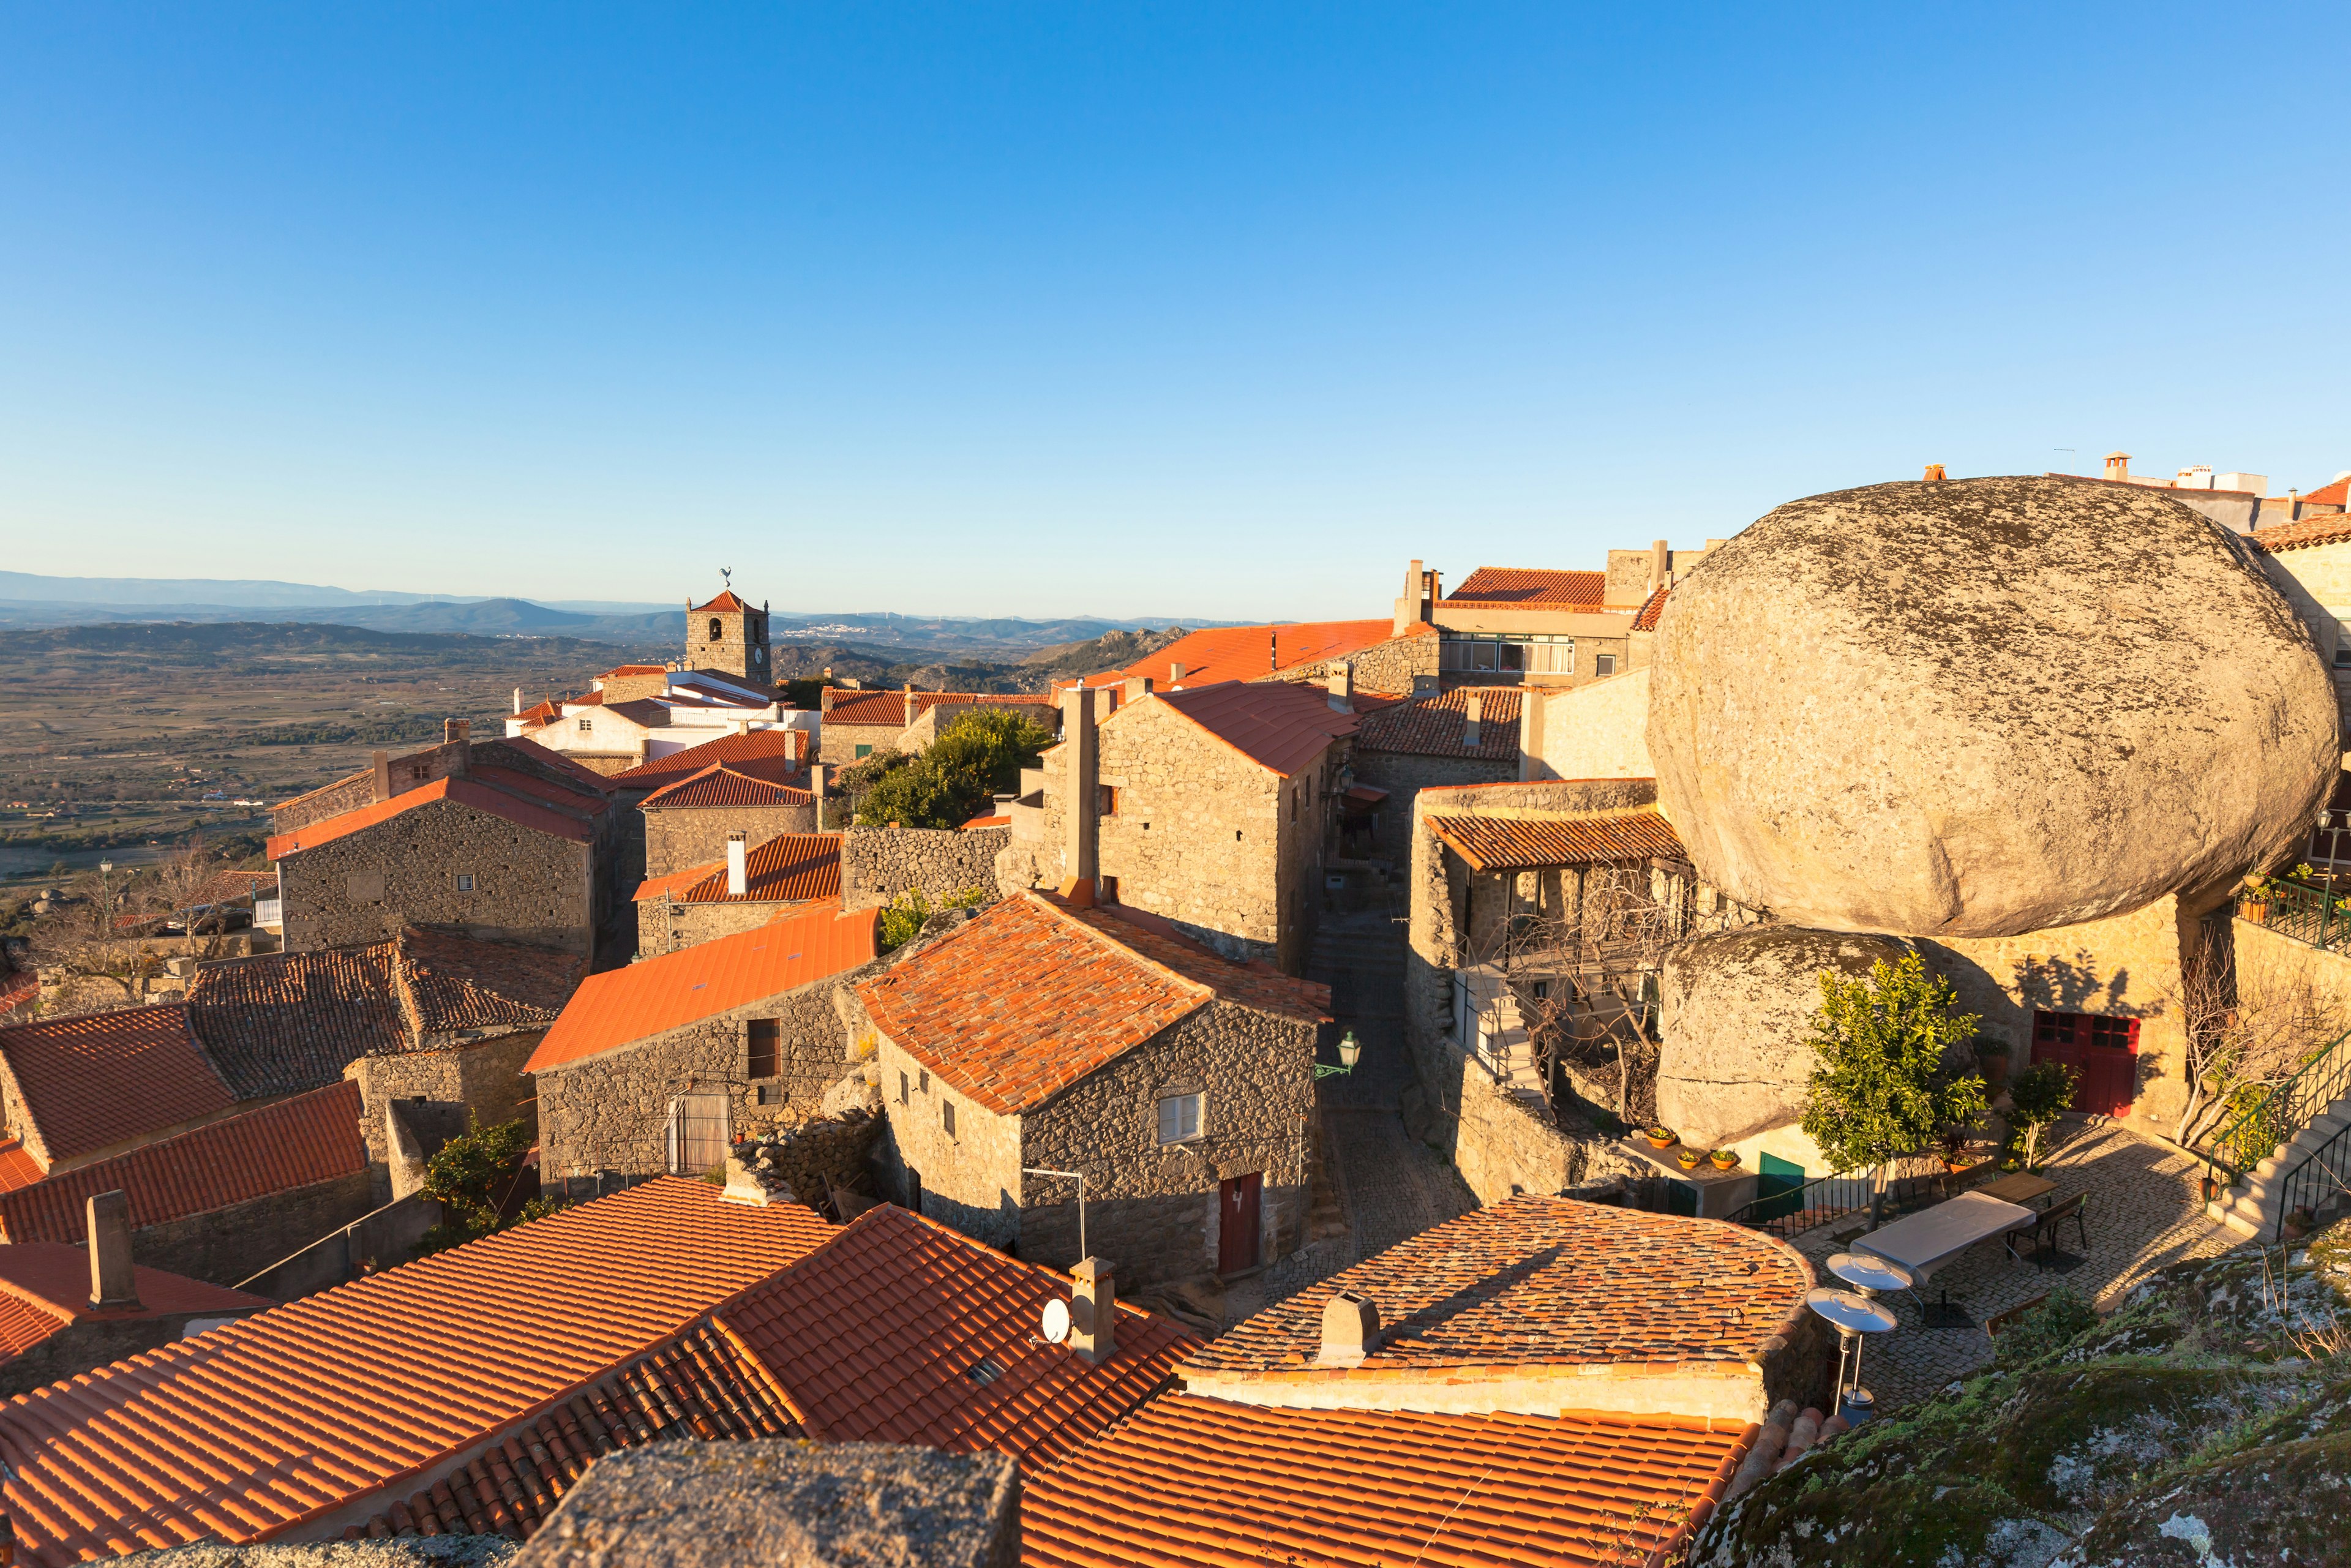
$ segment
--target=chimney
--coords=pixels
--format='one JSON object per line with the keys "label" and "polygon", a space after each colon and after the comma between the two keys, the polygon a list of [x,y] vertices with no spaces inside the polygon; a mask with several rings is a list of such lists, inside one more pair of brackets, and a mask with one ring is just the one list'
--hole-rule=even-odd
{"label": "chimney", "polygon": [[829,666],[825,672],[826,685],[820,690],[820,713],[828,713],[833,708],[835,688],[831,684],[831,672]]}
{"label": "chimney", "polygon": [[1154,684],[1151,678],[1143,676],[1129,677],[1124,683],[1124,701],[1131,703],[1153,693]]}
{"label": "chimney", "polygon": [[1944,465],[1938,463],[1926,465],[1922,483],[1946,482],[1948,477]]}
{"label": "chimney", "polygon": [[125,1191],[117,1190],[89,1197],[86,1202],[87,1239],[89,1255],[91,1284],[90,1306],[100,1309],[141,1306],[135,1287],[128,1215],[128,1199]]}
{"label": "chimney", "polygon": [[1482,695],[1472,691],[1466,696],[1463,743],[1466,747],[1476,747],[1480,745],[1482,713]]}
{"label": "chimney", "polygon": [[726,841],[726,873],[728,895],[736,897],[744,896],[747,891],[747,847],[745,834],[740,831],[729,832]]}
{"label": "chimney", "polygon": [[453,747],[455,750],[446,769],[448,776],[462,776],[467,772],[470,761],[470,720],[451,718],[444,720],[444,747]]}
{"label": "chimney", "polygon": [[1647,587],[1652,595],[1659,587],[1669,586],[1671,553],[1667,540],[1660,539],[1654,541],[1651,553],[1651,563]]}
{"label": "chimney", "polygon": [[1352,713],[1352,661],[1342,664],[1330,678],[1328,685],[1328,704],[1333,709],[1342,713]]}
{"label": "chimney", "polygon": [[1519,779],[1525,782],[1546,775],[1542,766],[1544,712],[1547,701],[1546,695],[1539,689],[1528,691],[1521,695]]}
{"label": "chimney", "polygon": [[1116,1301],[1113,1264],[1091,1256],[1080,1261],[1072,1270],[1071,1332],[1067,1342],[1071,1349],[1095,1365],[1115,1354]]}
{"label": "chimney", "polygon": [[1380,1315],[1374,1300],[1358,1292],[1342,1290],[1326,1301],[1322,1315],[1321,1346],[1315,1365],[1330,1367],[1353,1367],[1358,1365],[1381,1344]]}
{"label": "chimney", "polygon": [[523,693],[522,689],[518,686],[513,690],[513,703],[512,713],[518,716],[524,712]]}
{"label": "chimney", "polygon": [[1063,880],[1092,881],[1097,873],[1097,810],[1098,739],[1095,725],[1095,692],[1081,684],[1064,695],[1062,788],[1065,839],[1062,860]]}
{"label": "chimney", "polygon": [[1181,662],[1170,662],[1170,689],[1180,686],[1186,672],[1186,666]]}
{"label": "chimney", "polygon": [[389,755],[384,750],[374,750],[371,755],[373,800],[378,803],[388,801],[392,798]]}
{"label": "chimney", "polygon": [[2130,455],[2117,451],[2105,455],[2105,478],[2113,481],[2127,481],[2130,477],[2128,470]]}

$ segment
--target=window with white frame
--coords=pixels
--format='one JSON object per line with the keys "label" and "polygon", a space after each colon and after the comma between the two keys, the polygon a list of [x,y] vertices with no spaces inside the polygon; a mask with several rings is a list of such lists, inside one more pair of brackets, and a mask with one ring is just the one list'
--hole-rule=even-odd
{"label": "window with white frame", "polygon": [[1196,1092],[1162,1097],[1157,1100],[1158,1141],[1164,1145],[1194,1141],[1201,1137],[1205,1093]]}
{"label": "window with white frame", "polygon": [[1574,666],[1574,639],[1537,634],[1442,632],[1440,636],[1440,669],[1447,672],[1514,674],[1573,674]]}

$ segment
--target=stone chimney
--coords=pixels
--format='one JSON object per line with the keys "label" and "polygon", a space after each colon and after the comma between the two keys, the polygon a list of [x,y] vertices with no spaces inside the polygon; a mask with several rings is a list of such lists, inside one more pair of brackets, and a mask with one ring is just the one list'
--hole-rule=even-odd
{"label": "stone chimney", "polygon": [[1426,570],[1423,561],[1414,560],[1409,563],[1404,592],[1394,603],[1393,633],[1398,636],[1405,635],[1414,624],[1433,622],[1434,606],[1439,596],[1438,588],[1440,574]]}
{"label": "stone chimney", "polygon": [[372,785],[372,796],[375,802],[381,803],[392,799],[389,754],[381,749],[371,752]]}
{"label": "stone chimney", "polygon": [[1653,542],[1648,584],[1648,591],[1653,594],[1658,588],[1670,586],[1671,568],[1671,553],[1667,540],[1660,539]]}
{"label": "stone chimney", "polygon": [[470,760],[470,720],[458,718],[444,719],[444,747],[454,747],[445,773],[453,777],[465,775],[468,770]]}
{"label": "stone chimney", "polygon": [[833,707],[835,689],[831,684],[832,673],[829,666],[824,673],[824,678],[827,684],[820,690],[820,713],[829,713]]}
{"label": "stone chimney", "polygon": [[1064,831],[1062,881],[1092,881],[1097,874],[1098,823],[1097,820],[1098,739],[1095,725],[1095,692],[1081,684],[1064,694],[1062,775]]}
{"label": "stone chimney", "polygon": [[1521,696],[1519,779],[1526,781],[1548,775],[1542,761],[1545,708],[1549,697],[1540,689],[1524,692]]}
{"label": "stone chimney", "polygon": [[1170,663],[1170,682],[1171,689],[1181,685],[1186,672],[1186,667],[1181,661]]}
{"label": "stone chimney", "polygon": [[1374,1299],[1361,1293],[1343,1290],[1327,1301],[1322,1313],[1321,1344],[1315,1365],[1332,1367],[1354,1367],[1378,1348],[1382,1339],[1379,1312]]}
{"label": "stone chimney", "polygon": [[512,713],[517,716],[524,712],[523,689],[518,686],[513,689],[513,699]]}
{"label": "stone chimney", "polygon": [[1352,694],[1353,682],[1352,662],[1343,664],[1331,676],[1328,683],[1328,704],[1333,709],[1342,713],[1353,713]]}
{"label": "stone chimney", "polygon": [[2114,481],[2127,481],[2130,477],[2128,467],[2130,455],[2117,451],[2105,455],[2105,478]]}
{"label": "stone chimney", "polygon": [[746,835],[743,831],[729,832],[726,845],[727,892],[730,897],[742,897],[747,893],[747,846]]}
{"label": "stone chimney", "polygon": [[828,781],[829,765],[817,763],[810,766],[810,788],[820,810]]}
{"label": "stone chimney", "polygon": [[1124,683],[1124,701],[1132,703],[1152,694],[1155,684],[1149,676],[1129,677]]}
{"label": "stone chimney", "polygon": [[1067,1343],[1077,1354],[1097,1366],[1115,1354],[1116,1301],[1113,1264],[1101,1259],[1090,1257],[1080,1261],[1072,1270],[1071,1331]]}
{"label": "stone chimney", "polygon": [[87,1235],[91,1281],[90,1305],[94,1308],[138,1308],[141,1304],[136,1291],[128,1216],[128,1199],[125,1191],[117,1190],[90,1197],[86,1201]]}
{"label": "stone chimney", "polygon": [[1476,747],[1481,744],[1482,713],[1482,695],[1472,691],[1466,696],[1463,743],[1466,747]]}

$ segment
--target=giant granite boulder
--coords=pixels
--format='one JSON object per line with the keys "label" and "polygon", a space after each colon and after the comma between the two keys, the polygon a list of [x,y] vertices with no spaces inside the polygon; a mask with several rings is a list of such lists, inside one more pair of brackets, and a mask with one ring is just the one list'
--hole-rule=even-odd
{"label": "giant granite boulder", "polygon": [[2335,693],[2308,633],[2239,538],[2155,490],[2075,479],[2004,477],[1869,486],[1793,501],[1756,522],[1677,586],[1658,628],[1647,736],[1662,801],[1702,878],[1797,925],[1956,937],[2012,935],[2126,913],[2171,892],[2199,899],[2286,850],[2314,817],[2339,768]]}
{"label": "giant granite boulder", "polygon": [[1700,936],[1668,949],[1660,988],[1661,1052],[1656,1086],[1657,1117],[1695,1147],[1719,1145],[1800,1119],[1813,1060],[1802,1044],[1822,998],[1819,976],[1825,970],[1852,977],[1865,977],[1876,961],[1898,962],[1908,948],[1899,939],[1792,926],[1764,925]]}

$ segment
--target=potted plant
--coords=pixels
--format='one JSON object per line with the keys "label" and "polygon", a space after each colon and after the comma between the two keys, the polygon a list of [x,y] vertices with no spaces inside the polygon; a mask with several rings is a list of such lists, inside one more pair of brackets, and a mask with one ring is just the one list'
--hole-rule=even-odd
{"label": "potted plant", "polygon": [[1676,1152],[1675,1160],[1681,1169],[1687,1171],[1694,1169],[1699,1162],[1701,1157],[1696,1150],[1685,1147]]}
{"label": "potted plant", "polygon": [[1969,1168],[1977,1162],[1968,1157],[1968,1150],[1972,1138],[1972,1129],[1962,1124],[1954,1124],[1944,1128],[1938,1138],[1940,1156],[1949,1172],[1957,1173]]}
{"label": "potted plant", "polygon": [[1660,1126],[1651,1126],[1645,1130],[1644,1135],[1653,1147],[1661,1150],[1671,1147],[1679,1140],[1673,1130]]}
{"label": "potted plant", "polygon": [[1974,1046],[1980,1071],[1985,1082],[1987,1099],[1997,1097],[2007,1076],[2010,1058],[2010,1048],[2006,1041],[1992,1037],[1979,1037]]}
{"label": "potted plant", "polygon": [[1728,1148],[1717,1148],[1709,1152],[1707,1157],[1716,1169],[1728,1172],[1739,1165],[1740,1157],[1736,1150]]}

